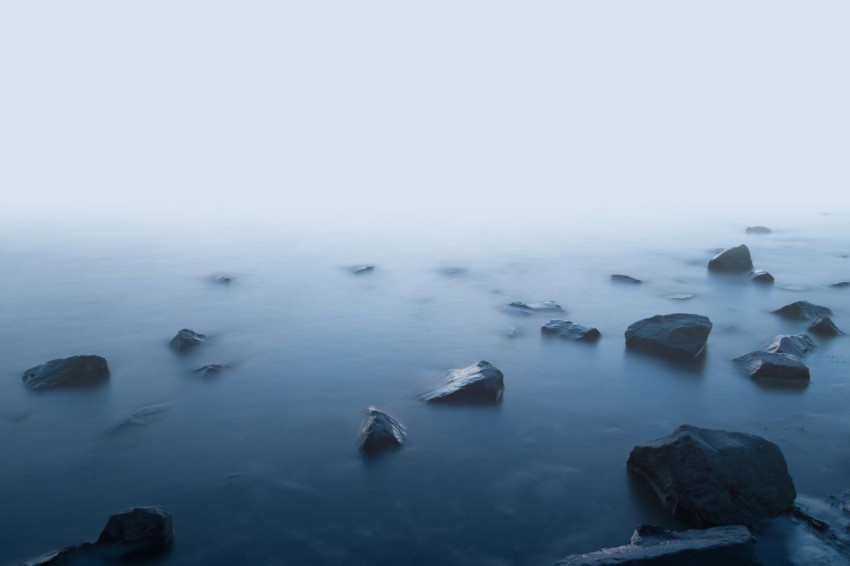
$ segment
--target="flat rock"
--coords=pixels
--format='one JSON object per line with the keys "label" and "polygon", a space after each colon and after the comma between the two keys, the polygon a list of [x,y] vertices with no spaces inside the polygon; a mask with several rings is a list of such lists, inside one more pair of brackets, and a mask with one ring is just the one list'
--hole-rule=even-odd
{"label": "flat rock", "polygon": [[746,228],[745,232],[749,234],[769,234],[773,232],[770,228],[763,226],[751,226]]}
{"label": "flat rock", "polygon": [[823,337],[832,337],[839,336],[844,334],[835,324],[829,316],[820,316],[809,326],[808,330],[817,335]]}
{"label": "flat rock", "polygon": [[598,329],[567,321],[559,319],[552,319],[541,327],[541,332],[546,335],[552,335],[578,341],[595,341],[602,335]]}
{"label": "flat rock", "polygon": [[162,403],[143,406],[135,410],[127,417],[121,421],[112,428],[112,433],[117,433],[130,428],[139,427],[147,425],[171,408],[169,403]]}
{"label": "flat rock", "polygon": [[806,301],[798,301],[784,306],[772,312],[786,318],[800,320],[813,320],[819,317],[833,314],[829,308],[813,304]]}
{"label": "flat rock", "polygon": [[610,277],[611,280],[615,282],[627,283],[634,284],[639,284],[643,282],[639,279],[635,278],[628,275],[620,274],[612,274]]}
{"label": "flat rock", "polygon": [[374,265],[362,265],[360,266],[355,266],[350,268],[349,271],[353,274],[360,275],[372,272],[376,269]]}
{"label": "flat rock", "polygon": [[371,407],[366,410],[366,414],[361,426],[357,442],[359,449],[366,455],[372,455],[387,449],[401,446],[406,441],[406,429],[401,423],[389,415]]}
{"label": "flat rock", "polygon": [[816,345],[810,337],[804,334],[798,335],[782,335],[776,336],[772,342],[765,347],[765,352],[774,353],[790,354],[801,358],[805,356],[816,349]]}
{"label": "flat rock", "polygon": [[103,357],[95,355],[79,355],[66,358],[55,359],[29,369],[25,371],[22,377],[25,386],[33,390],[41,390],[55,387],[78,386],[89,385],[103,381],[109,378],[110,372],[107,362]]}
{"label": "flat rock", "polygon": [[797,494],[783,455],[777,445],[758,436],[737,432],[705,429],[683,424],[669,435],[635,447],[628,458],[628,469],[642,477],[652,486],[664,507],[676,517],[688,524],[700,528],[727,525],[753,525],[765,518],[789,512]]}
{"label": "flat rock", "polygon": [[488,362],[482,360],[465,368],[451,370],[447,376],[447,383],[423,395],[420,399],[430,402],[470,401],[499,403],[502,397],[504,389],[503,373]]}
{"label": "flat rock", "polygon": [[753,270],[753,265],[749,248],[744,244],[724,250],[709,260],[708,267],[709,271],[724,272],[747,272]]}
{"label": "flat rock", "polygon": [[768,272],[764,270],[757,270],[751,271],[748,275],[748,277],[751,281],[759,283],[772,284],[775,280],[773,276]]}
{"label": "flat rock", "polygon": [[510,313],[527,315],[540,312],[561,312],[564,310],[557,302],[550,301],[527,303],[519,301],[515,301],[508,304],[504,307],[506,311]]}
{"label": "flat rock", "polygon": [[626,346],[631,349],[647,351],[673,357],[686,358],[693,358],[699,355],[703,350],[712,327],[710,320],[706,317],[701,315],[677,313],[666,315],[658,315],[638,321],[629,326],[625,333]]}
{"label": "flat rock", "polygon": [[634,532],[628,545],[605,549],[587,554],[569,556],[557,562],[556,566],[712,566],[720,564],[728,566],[755,566],[760,564],[755,555],[755,538],[745,526],[738,525],[717,527],[701,530],[691,530],[678,532],[647,525],[640,525]]}
{"label": "flat rock", "polygon": [[189,329],[181,329],[170,342],[170,345],[177,350],[181,352],[186,352],[202,344],[207,339],[206,335],[198,333]]}
{"label": "flat rock", "polygon": [[750,377],[757,380],[767,380],[785,382],[808,382],[810,378],[809,368],[796,355],[783,353],[774,353],[763,351],[755,351],[733,359]]}

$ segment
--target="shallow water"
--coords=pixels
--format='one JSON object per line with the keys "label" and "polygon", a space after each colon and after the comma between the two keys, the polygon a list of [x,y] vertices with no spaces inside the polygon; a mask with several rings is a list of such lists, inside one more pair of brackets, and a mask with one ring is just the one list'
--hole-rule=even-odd
{"label": "shallow water", "polygon": [[[630,448],[686,424],[756,433],[780,444],[800,495],[821,498],[849,487],[850,353],[846,339],[815,339],[820,348],[806,359],[813,379],[806,389],[784,390],[759,386],[737,372],[730,359],[765,345],[775,334],[804,332],[805,323],[782,320],[769,311],[800,299],[831,307],[838,327],[850,329],[850,291],[827,286],[850,278],[850,224],[842,211],[750,216],[743,213],[668,219],[577,218],[538,225],[443,224],[345,230],[236,226],[163,230],[73,225],[56,230],[5,225],[0,256],[5,275],[0,281],[0,351],[5,378],[0,381],[0,497],[7,510],[0,519],[0,563],[14,564],[55,548],[95,538],[111,513],[132,505],[161,504],[174,513],[175,545],[162,564],[550,564],[568,554],[623,544],[639,522],[679,527],[624,467]],[[623,330],[637,319],[676,311],[708,315],[714,324],[704,358],[689,365],[624,351]],[[441,382],[445,371],[474,363],[483,358],[504,371],[506,390],[499,406],[431,406],[417,397]],[[113,373],[108,383],[94,388],[30,392],[19,379],[25,369],[58,357],[89,353],[106,357]],[[403,449],[366,461],[353,443],[365,408],[373,404],[407,425],[410,439]],[[558,301],[568,312],[556,316],[601,329],[600,341],[586,345],[539,335],[548,313],[516,317],[500,307],[514,301]],[[706,264],[715,249],[748,243],[756,265],[777,277],[773,287],[707,273]],[[184,326],[211,336],[197,351],[179,356],[167,341]],[[772,561],[795,562],[780,531],[764,533],[761,545]],[[193,375],[191,370],[214,362],[233,366],[214,378]],[[765,224],[777,230],[771,235],[744,235],[746,225]],[[641,286],[610,282],[612,272],[643,278]],[[366,263],[377,265],[372,273],[353,275],[347,268]],[[233,277],[229,285],[214,283],[217,274]]]}

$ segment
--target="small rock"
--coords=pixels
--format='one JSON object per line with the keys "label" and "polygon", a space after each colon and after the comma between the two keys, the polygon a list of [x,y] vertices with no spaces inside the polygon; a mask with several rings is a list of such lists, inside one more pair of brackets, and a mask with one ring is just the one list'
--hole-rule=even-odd
{"label": "small rock", "polygon": [[215,278],[216,283],[223,284],[230,284],[232,281],[231,277],[225,276],[219,276]]}
{"label": "small rock", "polygon": [[808,328],[810,332],[822,337],[832,337],[839,336],[844,334],[834,323],[830,317],[826,316],[820,316]]}
{"label": "small rock", "polygon": [[63,386],[80,386],[89,385],[100,382],[109,378],[110,372],[107,362],[103,357],[95,355],[79,355],[66,358],[55,359],[38,366],[31,368],[24,372],[22,378],[26,387],[33,390],[38,390]]}
{"label": "small rock", "polygon": [[845,288],[850,287],[850,281],[844,281],[836,283],[835,283],[829,286],[836,288]]}
{"label": "small rock", "polygon": [[792,354],[776,353],[761,351],[755,351],[732,360],[742,367],[751,378],[759,380],[767,380],[789,382],[807,382],[810,378],[809,368],[796,356]]}
{"label": "small rock", "polygon": [[770,344],[765,347],[765,352],[774,353],[790,354],[801,358],[816,349],[816,345],[812,339],[806,335],[803,334],[799,335],[778,335]]}
{"label": "small rock", "polygon": [[350,272],[356,275],[360,275],[364,274],[369,273],[375,270],[375,265],[363,265],[361,266],[357,266],[350,268]]}
{"label": "small rock", "polygon": [[749,248],[744,244],[725,250],[713,257],[708,264],[709,271],[724,272],[747,272],[753,270],[753,265]]}
{"label": "small rock", "polygon": [[232,366],[221,364],[209,364],[196,369],[192,371],[192,373],[201,377],[214,377],[219,375],[225,370]]}
{"label": "small rock", "polygon": [[361,451],[368,456],[389,448],[402,446],[406,439],[406,431],[404,426],[394,418],[370,406],[366,411],[366,414],[360,430],[357,443]]}
{"label": "small rock", "polygon": [[560,337],[578,341],[595,341],[602,335],[598,329],[559,319],[552,319],[541,327],[541,332],[546,335],[555,335]]}
{"label": "small rock", "polygon": [[465,368],[451,370],[448,374],[446,384],[422,396],[422,400],[430,402],[451,401],[476,401],[497,403],[501,400],[504,389],[503,375],[501,371],[487,362],[483,360]]}
{"label": "small rock", "polygon": [[833,314],[829,308],[813,304],[806,301],[798,301],[784,306],[774,311],[773,312],[783,317],[798,320],[813,320],[819,317]]}
{"label": "small rock", "polygon": [[618,274],[614,274],[610,276],[611,281],[624,283],[639,284],[643,282],[639,279],[637,279],[628,275]]}
{"label": "small rock", "polygon": [[675,294],[667,295],[667,299],[681,301],[689,300],[696,297],[696,294],[687,293],[679,293]]}
{"label": "small rock", "polygon": [[753,281],[759,283],[763,283],[770,284],[774,283],[774,278],[769,272],[762,270],[756,270],[748,273],[748,278]]}
{"label": "small rock", "polygon": [[629,326],[625,333],[626,346],[632,349],[648,351],[674,357],[694,358],[703,351],[712,326],[708,317],[692,314],[677,313],[668,315],[658,315],[638,321]]}
{"label": "small rock", "polygon": [[749,234],[768,234],[772,233],[772,229],[762,226],[750,226],[752,227],[747,227],[745,232]]}
{"label": "small rock", "polygon": [[170,345],[181,352],[185,352],[203,343],[207,339],[206,335],[201,334],[189,329],[181,329],[174,338],[170,341]]}
{"label": "small rock", "polygon": [[508,312],[527,315],[538,312],[559,312],[564,310],[561,306],[553,301],[538,302],[532,303],[526,303],[518,301],[514,301],[505,306],[505,310]]}

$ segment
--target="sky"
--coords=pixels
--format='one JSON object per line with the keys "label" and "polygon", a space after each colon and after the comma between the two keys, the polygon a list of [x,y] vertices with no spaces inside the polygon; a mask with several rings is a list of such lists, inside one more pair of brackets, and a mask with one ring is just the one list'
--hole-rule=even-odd
{"label": "sky", "polygon": [[847,208],[850,146],[850,81],[848,72],[850,4],[845,1],[579,2],[430,1],[164,1],[126,2],[80,0],[0,3],[0,135],[2,215],[27,222],[57,216],[151,219],[193,216],[330,223],[348,219],[553,217],[593,211],[627,216],[660,209],[816,205],[831,209]]}

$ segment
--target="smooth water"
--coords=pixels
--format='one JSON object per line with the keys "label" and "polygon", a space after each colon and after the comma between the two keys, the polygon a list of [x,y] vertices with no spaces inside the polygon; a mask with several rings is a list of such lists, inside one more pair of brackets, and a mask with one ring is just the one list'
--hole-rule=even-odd
{"label": "smooth water", "polygon": [[[95,538],[111,513],[132,505],[164,504],[174,516],[175,542],[162,564],[550,564],[566,555],[625,543],[636,525],[646,522],[680,528],[624,467],[631,447],[688,424],[760,434],[781,446],[800,495],[820,498],[850,487],[850,352],[846,337],[822,341],[808,360],[812,384],[801,391],[761,387],[737,372],[730,359],[765,345],[775,334],[804,332],[806,324],[780,319],[769,311],[802,298],[832,308],[837,326],[850,331],[850,290],[827,287],[850,277],[850,224],[842,211],[760,215],[744,214],[667,219],[575,218],[539,226],[475,223],[372,226],[370,230],[221,225],[202,229],[120,229],[116,226],[80,225],[54,230],[8,224],[2,232],[0,294],[0,445],[4,449],[0,475],[0,564],[14,564],[49,550]],[[624,351],[623,331],[637,319],[676,311],[708,315],[714,324],[704,359],[692,365]],[[431,406],[417,397],[441,382],[445,371],[474,363],[483,358],[504,371],[506,390],[500,406]],[[94,388],[30,392],[19,377],[29,367],[74,354],[102,354],[112,369],[110,382]],[[518,318],[499,308],[512,301],[559,301],[569,320],[598,327],[604,336],[594,345],[541,337],[546,314]],[[374,404],[408,426],[409,441],[402,449],[365,461],[354,442],[366,407]],[[748,243],[756,265],[777,277],[773,287],[707,273],[706,264],[715,249]],[[171,351],[167,341],[184,326],[211,336],[207,344],[184,356]],[[219,377],[201,378],[191,371],[210,362],[233,365]],[[781,534],[765,533],[764,553],[787,545]],[[626,273],[646,281],[636,286],[612,283],[611,273]],[[776,232],[767,236],[744,235],[749,224],[767,224]],[[367,262],[378,266],[373,273],[353,275],[345,268]],[[216,274],[233,277],[229,286],[213,282]],[[794,562],[791,551],[772,558]]]}

